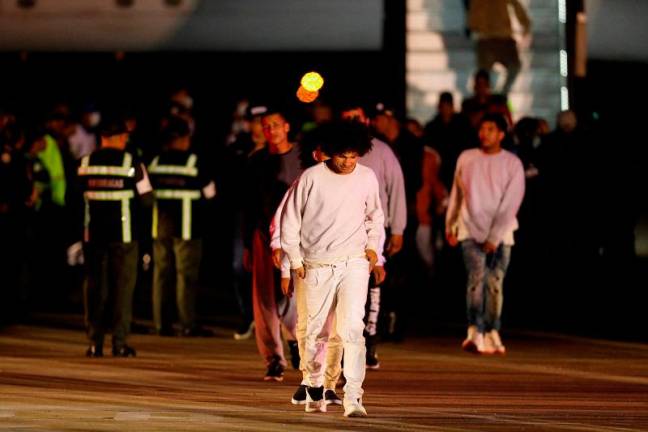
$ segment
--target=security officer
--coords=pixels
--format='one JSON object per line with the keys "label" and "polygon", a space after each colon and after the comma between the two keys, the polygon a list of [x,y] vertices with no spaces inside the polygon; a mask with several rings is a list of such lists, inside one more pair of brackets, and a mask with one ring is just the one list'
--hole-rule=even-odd
{"label": "security officer", "polygon": [[207,177],[197,155],[191,151],[191,131],[188,121],[173,115],[168,121],[163,131],[163,151],[153,159],[149,166],[149,171],[155,190],[155,198],[152,223],[154,278],[153,283],[153,315],[157,333],[163,336],[174,335],[172,325],[173,307],[172,296],[175,289],[178,315],[184,336],[212,336],[211,331],[198,326],[196,322],[196,297],[202,251],[202,220],[205,209],[206,201],[214,198],[216,194],[215,182]]}
{"label": "security officer", "polygon": [[84,254],[87,271],[85,290],[85,310],[87,331],[90,342],[86,355],[90,357],[101,357],[103,353],[103,342],[106,331],[112,331],[112,356],[124,357],[135,356],[137,351],[126,344],[132,317],[132,300],[137,274],[138,252],[138,223],[140,208],[137,204],[150,207],[152,200],[152,187],[145,167],[130,153],[125,150],[128,139],[126,125],[120,118],[106,120],[100,128],[101,148],[81,159],[78,175],[84,200]]}

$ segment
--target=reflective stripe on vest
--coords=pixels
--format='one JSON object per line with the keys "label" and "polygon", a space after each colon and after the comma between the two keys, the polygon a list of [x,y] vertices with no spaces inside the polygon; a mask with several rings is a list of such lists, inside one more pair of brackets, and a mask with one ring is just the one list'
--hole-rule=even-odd
{"label": "reflective stripe on vest", "polygon": [[129,244],[132,240],[131,221],[130,200],[134,197],[134,193],[131,189],[126,191],[87,191],[84,193],[85,203],[85,222],[84,220],[85,231],[84,235],[86,242],[90,240],[89,231],[90,220],[89,201],[121,201],[122,242]]}
{"label": "reflective stripe on vest", "polygon": [[[192,201],[201,199],[201,191],[195,190],[163,190],[155,190],[154,192],[156,199],[165,200],[178,200],[182,201],[182,240],[191,240],[192,210]],[[153,209],[153,219],[152,234],[153,238],[158,238],[158,207],[156,202]]]}
{"label": "reflective stripe on vest", "polygon": [[149,166],[149,173],[153,174],[157,174],[180,175],[191,177],[196,177],[198,174],[198,170],[195,166],[197,161],[197,157],[195,154],[191,154],[188,159],[186,164],[184,166],[180,165],[158,165],[159,157],[155,157]]}
{"label": "reflective stripe on vest", "polygon": [[90,158],[89,154],[82,159],[81,165],[78,169],[78,176],[101,175],[105,175],[123,177],[135,177],[135,170],[132,166],[132,157],[129,153],[125,153],[123,163],[121,167],[117,166],[113,166],[89,165]]}
{"label": "reflective stripe on vest", "polygon": [[[85,203],[84,234],[85,241],[90,241],[89,229],[90,223],[90,214],[89,201],[121,201],[122,242],[129,244],[132,240],[130,200],[134,197],[134,190],[118,190],[114,191],[88,191],[84,192]],[[132,155],[125,151],[122,166],[112,166],[90,165],[90,155],[83,157],[78,172],[78,176],[93,175],[105,175],[123,177],[135,177],[135,170],[132,166]]]}

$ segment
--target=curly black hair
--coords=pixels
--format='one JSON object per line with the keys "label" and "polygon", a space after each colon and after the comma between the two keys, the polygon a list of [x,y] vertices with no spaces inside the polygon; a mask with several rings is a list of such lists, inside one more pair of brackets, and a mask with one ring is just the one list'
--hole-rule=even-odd
{"label": "curly black hair", "polygon": [[340,155],[347,152],[357,152],[360,157],[371,151],[372,145],[370,134],[368,129],[365,125],[355,122],[347,122],[337,121],[320,126],[321,129],[318,138],[321,142],[320,146],[323,152],[329,156]]}

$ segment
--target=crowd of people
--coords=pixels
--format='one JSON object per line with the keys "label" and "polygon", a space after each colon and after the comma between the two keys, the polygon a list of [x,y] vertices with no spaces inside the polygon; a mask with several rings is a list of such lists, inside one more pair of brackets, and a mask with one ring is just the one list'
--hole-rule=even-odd
{"label": "crowd of people", "polygon": [[[464,100],[458,112],[451,92],[440,95],[437,115],[425,125],[401,116],[385,103],[368,104],[352,99],[309,105],[307,121],[295,121],[294,110],[283,104],[242,101],[236,109],[230,133],[217,157],[200,152],[193,139],[201,126],[193,117],[193,97],[186,88],[173,92],[153,135],[138,133],[137,117],[131,112],[104,112],[89,104],[76,116],[65,103],[54,106],[41,125],[26,125],[9,110],[0,111],[1,162],[0,167],[0,228],[3,238],[4,318],[23,313],[29,297],[49,289],[54,281],[83,286],[89,357],[103,357],[104,336],[111,333],[113,356],[136,357],[136,350],[127,343],[132,326],[133,293],[145,267],[152,267],[151,304],[154,332],[161,336],[212,336],[211,331],[200,323],[196,310],[203,247],[207,247],[215,201],[226,215],[222,229],[231,235],[232,287],[238,300],[241,325],[233,335],[238,340],[254,337],[266,368],[265,381],[282,381],[288,361],[304,374],[291,402],[305,405],[307,411],[326,411],[326,404],[343,404],[348,416],[366,416],[361,397],[365,369],[379,369],[378,340],[403,338],[411,305],[417,301],[411,289],[464,278],[453,247],[461,244],[466,277],[467,336],[462,345],[465,350],[480,354],[503,354],[507,351],[500,335],[504,280],[515,240],[530,243],[553,226],[546,196],[560,200],[564,165],[583,140],[574,113],[560,112],[556,130],[550,131],[546,119],[524,118],[514,123],[505,96],[492,94],[487,70],[475,73],[474,95]],[[335,394],[338,381],[345,381],[344,399]],[[544,230],[538,227],[538,212],[547,217]],[[448,266],[447,256],[456,257]]]}

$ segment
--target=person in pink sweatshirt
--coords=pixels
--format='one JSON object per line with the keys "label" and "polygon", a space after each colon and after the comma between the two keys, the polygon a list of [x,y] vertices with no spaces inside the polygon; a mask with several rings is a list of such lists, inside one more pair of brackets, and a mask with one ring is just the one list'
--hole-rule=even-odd
{"label": "person in pink sweatshirt", "polygon": [[467,291],[468,334],[462,345],[464,350],[480,354],[504,354],[506,350],[499,335],[503,298],[503,282],[510,259],[511,247],[514,243],[513,233],[518,228],[516,216],[524,196],[525,181],[522,163],[515,155],[500,146],[508,128],[505,120],[500,114],[486,114],[481,120],[479,130],[480,148],[463,151],[458,160],[446,218],[446,236],[450,245],[455,246],[460,243],[468,276]]}
{"label": "person in pink sweatshirt", "polygon": [[289,192],[281,217],[281,247],[288,257],[294,277],[302,278],[303,283],[307,316],[303,361],[305,365],[308,385],[305,412],[327,411],[324,396],[324,381],[326,346],[328,339],[327,323],[335,317],[337,333],[342,341],[345,356],[344,373],[347,382],[344,388],[344,416],[364,418],[367,414],[362,402],[366,352],[363,334],[366,297],[369,275],[378,260],[379,245],[383,238],[384,218],[376,176],[371,169],[356,163],[372,146],[366,127],[353,123],[335,123],[328,125],[322,149],[331,158],[304,171]]}

